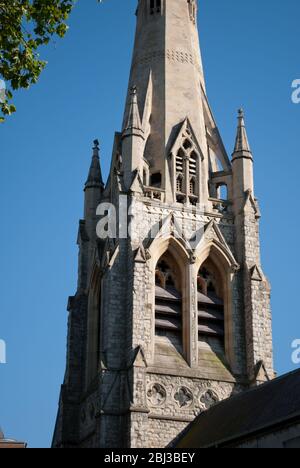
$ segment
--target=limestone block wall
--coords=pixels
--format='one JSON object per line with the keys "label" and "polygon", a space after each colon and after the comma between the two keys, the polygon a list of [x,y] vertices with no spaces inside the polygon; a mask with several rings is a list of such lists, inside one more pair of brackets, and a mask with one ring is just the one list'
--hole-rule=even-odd
{"label": "limestone block wall", "polygon": [[259,222],[252,210],[246,212],[243,222],[243,227],[245,258],[244,270],[245,318],[245,323],[247,347],[248,374],[250,378],[255,378],[254,370],[257,363],[263,360],[270,378],[274,377],[273,356],[272,325],[270,298],[270,285],[261,268],[259,233]]}

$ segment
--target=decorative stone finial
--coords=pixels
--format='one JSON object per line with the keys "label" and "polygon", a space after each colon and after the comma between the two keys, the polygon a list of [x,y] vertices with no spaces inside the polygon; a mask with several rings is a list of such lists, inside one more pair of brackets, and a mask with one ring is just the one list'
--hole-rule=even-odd
{"label": "decorative stone finial", "polygon": [[243,108],[238,109],[238,124],[237,133],[234,151],[233,155],[234,157],[237,153],[241,153],[243,152],[249,154],[247,155],[251,154],[251,151],[247,135],[244,118],[245,116]]}
{"label": "decorative stone finial", "polygon": [[99,155],[100,149],[100,144],[98,139],[95,139],[93,143],[94,143],[93,150],[93,155],[87,181],[85,185],[85,188],[91,188],[98,187],[98,186],[102,189],[104,188],[104,184],[103,181]]}

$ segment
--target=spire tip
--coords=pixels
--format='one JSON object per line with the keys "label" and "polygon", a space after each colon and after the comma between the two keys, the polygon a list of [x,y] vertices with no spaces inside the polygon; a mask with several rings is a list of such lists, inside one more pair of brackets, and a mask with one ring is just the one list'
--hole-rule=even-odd
{"label": "spire tip", "polygon": [[245,115],[244,110],[245,109],[241,108],[238,111],[238,124],[236,140],[235,146],[233,154],[240,153],[244,152],[249,154],[251,151],[247,135],[247,133],[244,119]]}
{"label": "spire tip", "polygon": [[97,139],[95,139],[93,143],[94,143],[94,147],[95,149],[99,149],[100,145],[99,140]]}
{"label": "spire tip", "polygon": [[244,115],[244,109],[242,108],[241,107],[238,111],[239,118],[244,118],[245,113]]}

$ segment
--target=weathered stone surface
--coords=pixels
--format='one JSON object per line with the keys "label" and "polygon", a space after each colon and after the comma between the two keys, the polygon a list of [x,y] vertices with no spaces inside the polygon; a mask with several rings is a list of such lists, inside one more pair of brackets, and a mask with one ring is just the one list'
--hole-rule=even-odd
{"label": "weathered stone surface", "polygon": [[[77,295],[69,301],[69,324],[67,370],[61,394],[53,447],[164,447],[171,443],[195,416],[217,402],[266,378],[273,377],[270,289],[261,267],[259,233],[259,206],[254,196],[253,159],[248,142],[244,120],[239,113],[238,136],[232,163],[228,158],[211,112],[206,95],[198,37],[196,17],[197,2],[193,0],[165,0],[151,12],[148,0],[139,0],[137,32],[123,131],[116,134],[111,171],[107,185],[103,187],[98,158],[98,148],[94,148],[93,161],[85,191],[85,218],[79,225],[79,277]],[[174,289],[177,283],[177,306],[159,309],[168,313],[168,324],[178,331],[158,330],[156,289],[155,285],[158,262],[168,256],[171,275],[166,278]],[[123,225],[129,222],[130,235],[127,239],[117,233],[114,239],[98,240],[96,234],[96,207],[100,202],[111,203]],[[214,321],[199,328],[199,294],[203,296],[200,272],[203,267],[213,269],[211,284],[203,281],[208,293],[219,297],[203,317]],[[228,199],[221,199],[221,188],[227,186]],[[265,373],[257,372],[257,365],[263,362]],[[98,184],[93,180],[96,173],[100,179]],[[124,196],[129,210],[124,208]]]}

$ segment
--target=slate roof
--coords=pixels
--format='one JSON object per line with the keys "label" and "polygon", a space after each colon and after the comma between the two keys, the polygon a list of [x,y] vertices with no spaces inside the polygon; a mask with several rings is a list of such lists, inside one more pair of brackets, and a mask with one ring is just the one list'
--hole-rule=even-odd
{"label": "slate roof", "polygon": [[248,439],[256,434],[262,433],[278,426],[283,426],[287,423],[293,421],[300,421],[300,370],[297,370],[276,379],[232,397],[216,405],[209,410],[199,415],[195,420],[184,432],[178,440],[176,444],[176,448],[206,448],[226,446],[238,440]]}

